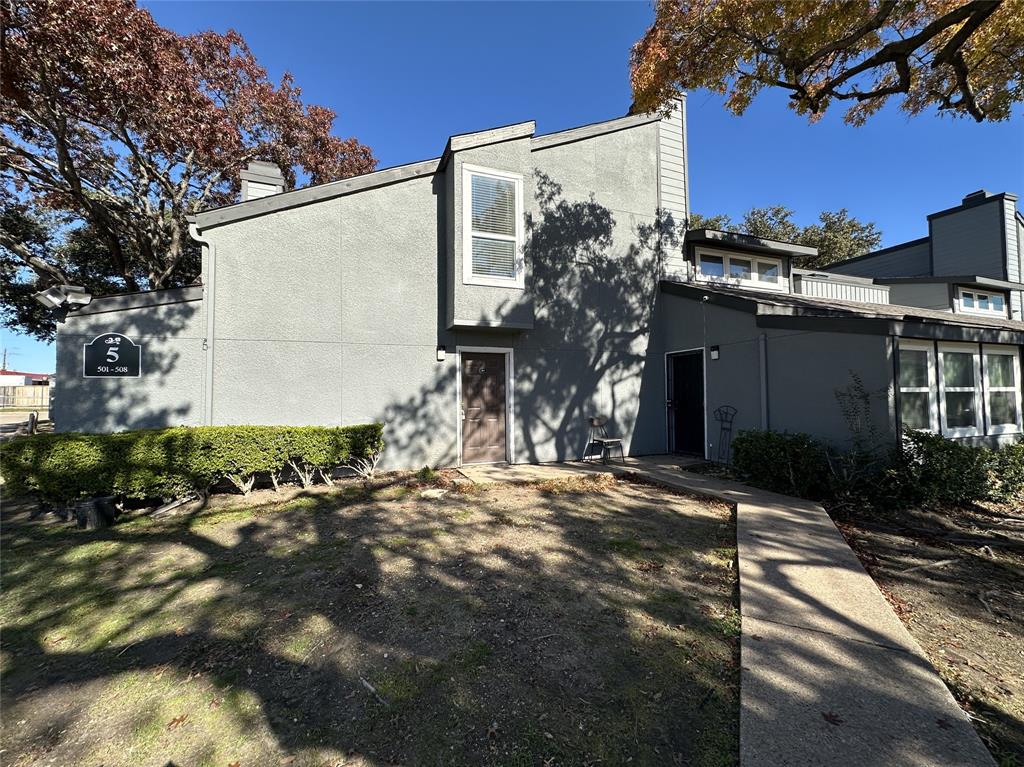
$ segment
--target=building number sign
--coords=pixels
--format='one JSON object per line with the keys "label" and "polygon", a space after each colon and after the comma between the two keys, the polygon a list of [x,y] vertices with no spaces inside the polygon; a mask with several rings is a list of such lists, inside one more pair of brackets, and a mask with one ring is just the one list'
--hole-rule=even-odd
{"label": "building number sign", "polygon": [[141,368],[142,346],[134,343],[131,339],[118,333],[104,333],[83,346],[83,377],[88,378],[121,377],[141,377]]}

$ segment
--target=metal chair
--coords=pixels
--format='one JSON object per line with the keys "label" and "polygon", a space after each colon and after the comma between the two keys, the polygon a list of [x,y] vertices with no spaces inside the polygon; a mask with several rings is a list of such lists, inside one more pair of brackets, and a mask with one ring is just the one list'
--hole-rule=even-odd
{"label": "metal chair", "polygon": [[736,408],[730,405],[724,405],[717,408],[714,412],[714,416],[720,425],[720,431],[718,445],[718,452],[717,459],[719,463],[728,463],[730,455],[733,424],[736,413],[738,412]]}
{"label": "metal chair", "polygon": [[588,463],[593,460],[591,448],[594,444],[599,446],[601,459],[606,465],[613,449],[618,448],[623,465],[626,465],[621,438],[609,436],[606,428],[607,418],[599,416],[592,416],[588,419],[590,428],[586,447],[584,452],[583,461]]}

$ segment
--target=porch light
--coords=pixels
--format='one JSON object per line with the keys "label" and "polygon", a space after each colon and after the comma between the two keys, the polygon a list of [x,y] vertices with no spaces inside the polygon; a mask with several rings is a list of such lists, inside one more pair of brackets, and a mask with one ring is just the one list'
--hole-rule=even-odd
{"label": "porch light", "polygon": [[436,359],[439,363],[445,361],[446,357],[446,349],[444,345],[438,345],[436,352]]}

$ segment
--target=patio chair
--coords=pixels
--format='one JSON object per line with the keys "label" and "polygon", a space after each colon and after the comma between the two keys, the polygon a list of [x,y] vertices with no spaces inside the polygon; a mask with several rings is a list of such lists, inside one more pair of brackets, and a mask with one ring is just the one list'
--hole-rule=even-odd
{"label": "patio chair", "polygon": [[592,416],[588,419],[590,428],[586,447],[583,458],[583,462],[591,462],[593,459],[591,447],[599,446],[601,459],[604,463],[608,463],[612,450],[618,448],[623,465],[626,465],[621,438],[609,436],[606,425],[608,419],[600,416]]}

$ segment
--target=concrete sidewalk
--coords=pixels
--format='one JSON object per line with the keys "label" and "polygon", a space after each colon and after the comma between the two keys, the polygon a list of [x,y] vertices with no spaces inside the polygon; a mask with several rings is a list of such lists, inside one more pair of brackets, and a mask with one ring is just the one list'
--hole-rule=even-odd
{"label": "concrete sidewalk", "polygon": [[863,767],[994,765],[994,761],[918,644],[901,623],[820,505],[683,470],[675,456],[627,458],[627,465],[561,464],[465,467],[462,472],[475,481],[530,481],[602,471],[633,472],[665,485],[721,499],[736,505],[742,629],[741,665],[740,758],[742,767],[850,766]]}
{"label": "concrete sidewalk", "polygon": [[901,623],[821,506],[703,475],[684,472],[671,457],[636,458],[628,469],[661,483],[736,503],[742,627],[741,673],[740,761],[743,767],[834,765],[867,766],[931,765],[946,767],[995,764],[992,757],[913,637]]}

